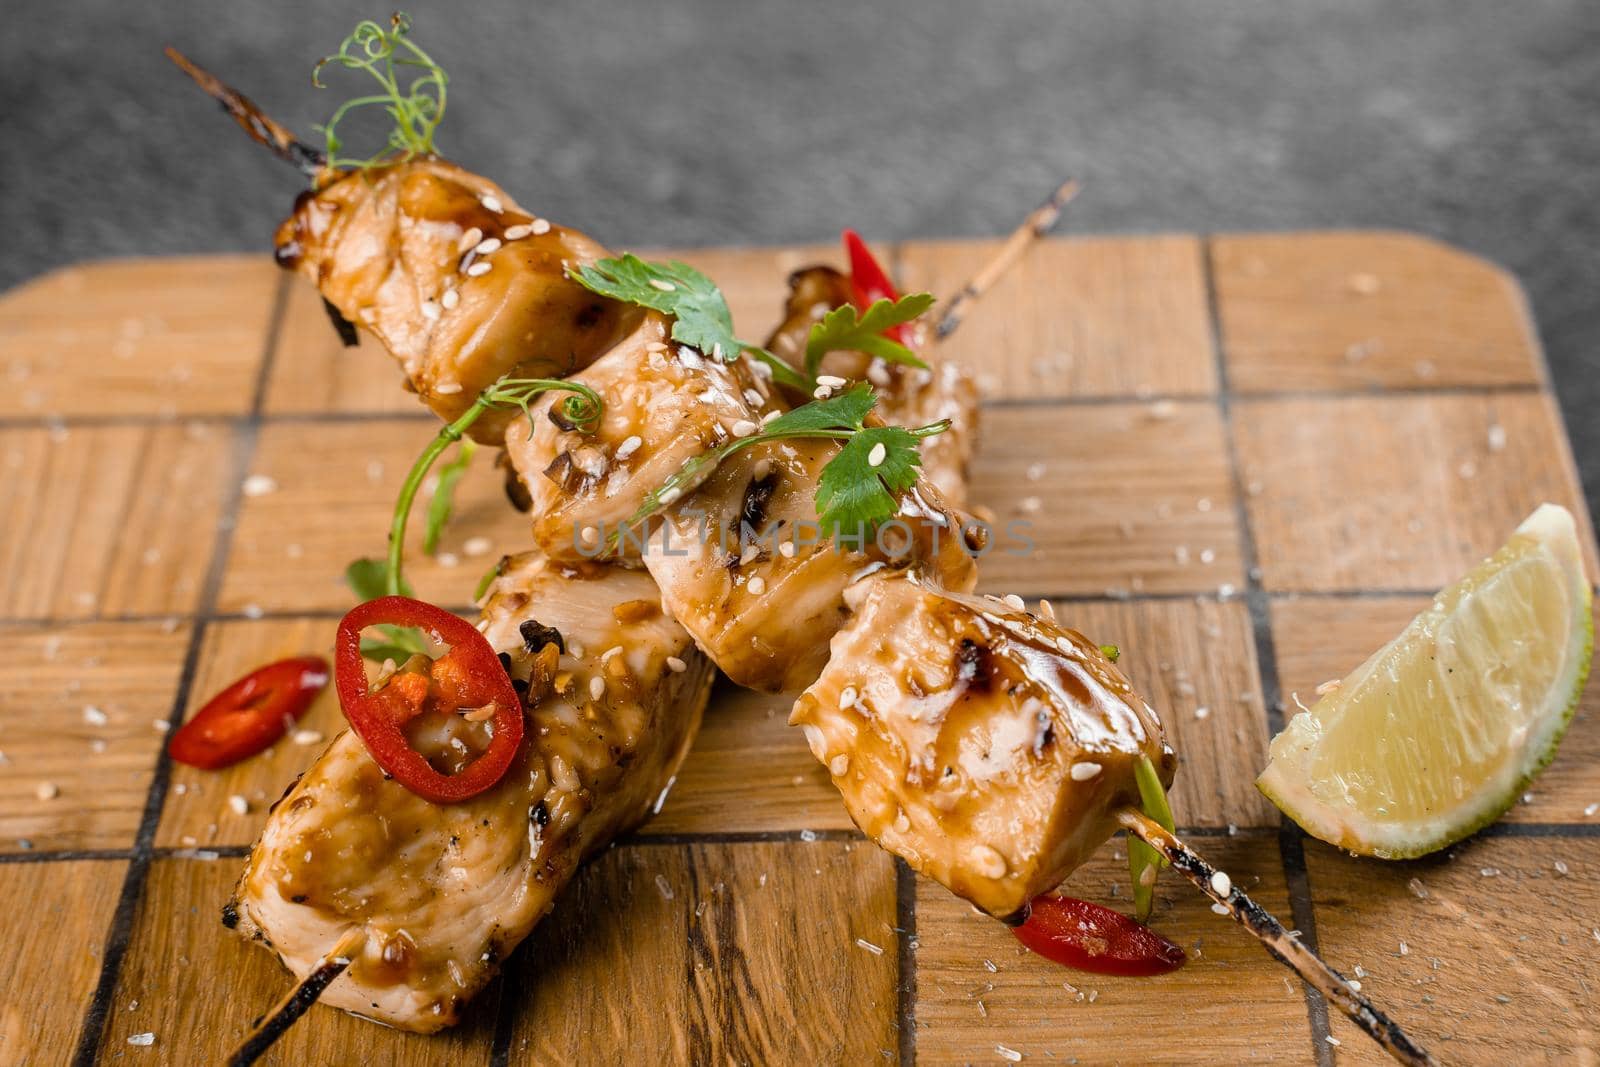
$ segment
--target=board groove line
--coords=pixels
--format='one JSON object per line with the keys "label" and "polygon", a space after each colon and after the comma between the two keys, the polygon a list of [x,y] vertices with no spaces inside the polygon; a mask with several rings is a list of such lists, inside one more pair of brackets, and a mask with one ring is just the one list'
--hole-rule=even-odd
{"label": "board groove line", "polygon": [[[1246,486],[1237,441],[1225,337],[1222,326],[1214,253],[1214,234],[1200,235],[1203,283],[1218,386],[1216,401],[1224,435],[1224,447],[1234,495],[1235,523],[1245,581],[1244,597],[1250,621],[1262,699],[1270,735],[1276,735],[1283,727],[1281,683],[1278,674],[1275,644],[1270,615],[1270,598],[1263,585],[1260,559],[1249,514]],[[1290,903],[1291,919],[1305,944],[1315,952],[1317,948],[1314,907],[1300,828],[1282,815],[1278,837],[1280,859]],[[1320,1067],[1333,1067],[1334,1057],[1328,1039],[1331,1033],[1327,1002],[1320,993],[1302,981],[1313,1056]]]}
{"label": "board groove line", "polygon": [[[249,418],[233,423],[228,483],[224,485],[224,507],[213,534],[211,555],[201,592],[200,609],[193,623],[168,721],[168,736],[181,727],[197,673],[203,642],[221,591],[243,491],[243,484],[256,448],[265,386],[277,349],[287,305],[288,279],[285,275],[276,284]],[[171,779],[171,761],[165,744],[159,750],[124,881],[101,953],[101,967],[94,992],[84,1013],[72,1062],[75,1067],[92,1067],[99,1054],[123,960],[132,938],[135,918],[156,852],[154,842]]]}

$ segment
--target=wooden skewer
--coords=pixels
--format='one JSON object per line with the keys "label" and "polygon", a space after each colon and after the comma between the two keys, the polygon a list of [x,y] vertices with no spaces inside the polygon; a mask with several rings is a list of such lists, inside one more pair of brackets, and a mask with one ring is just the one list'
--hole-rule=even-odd
{"label": "wooden skewer", "polygon": [[1123,827],[1156,850],[1178,871],[1262,942],[1268,953],[1296,972],[1300,977],[1336,1006],[1399,1062],[1414,1067],[1436,1067],[1437,1062],[1394,1022],[1296,937],[1291,936],[1274,917],[1218,872],[1173,834],[1141,812],[1127,808],[1118,814]]}
{"label": "wooden skewer", "polygon": [[171,45],[164,49],[166,56],[190,77],[227,112],[252,139],[272,150],[275,155],[295,166],[309,177],[315,178],[327,163],[322,152],[300,141],[286,128],[268,116],[251,100],[196,64]]}
{"label": "wooden skewer", "polygon": [[1056,224],[1064,208],[1079,192],[1079,184],[1074,178],[1064,182],[1012,232],[996,255],[948,301],[934,331],[934,342],[943,341],[960,326],[971,305],[1017,262],[1034,241],[1048,233]]}
{"label": "wooden skewer", "polygon": [[356,927],[347,932],[330,952],[265,1015],[259,1019],[250,1032],[231,1054],[227,1062],[230,1067],[250,1067],[301,1017],[335,979],[346,970],[365,942],[366,935],[364,927]]}

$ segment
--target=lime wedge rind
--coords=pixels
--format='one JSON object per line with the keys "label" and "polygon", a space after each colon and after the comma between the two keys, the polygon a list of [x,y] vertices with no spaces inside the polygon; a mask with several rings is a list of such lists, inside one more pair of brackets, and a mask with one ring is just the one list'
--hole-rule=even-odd
{"label": "lime wedge rind", "polygon": [[1257,782],[1259,790],[1311,835],[1352,852],[1394,859],[1412,858],[1445,848],[1500,818],[1553,758],[1581,697],[1593,654],[1592,587],[1585,577],[1575,524],[1566,509],[1545,504],[1523,523],[1503,548],[1437,597],[1396,639],[1379,650],[1315,706],[1294,716],[1272,744],[1270,763]]}

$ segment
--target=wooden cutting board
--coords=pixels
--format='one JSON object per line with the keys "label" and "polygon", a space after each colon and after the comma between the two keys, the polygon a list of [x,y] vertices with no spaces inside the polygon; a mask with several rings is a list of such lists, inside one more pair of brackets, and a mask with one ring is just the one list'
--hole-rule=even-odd
{"label": "wooden cutting board", "polygon": [[[1495,1063],[1596,1052],[1600,1013],[1600,723],[1591,694],[1554,764],[1503,822],[1444,857],[1400,865],[1353,859],[1287,828],[1250,784],[1287,704],[1350,669],[1544,499],[1576,509],[1594,574],[1593,541],[1555,401],[1518,285],[1493,265],[1426,239],[1394,232],[1063,239],[1038,247],[948,345],[980,374],[987,394],[975,502],[1033,525],[1036,554],[985,560],[985,589],[1052,599],[1067,623],[1123,648],[1127,672],[1162,713],[1183,759],[1174,801],[1185,834],[1447,1061]],[[313,292],[260,256],[102,262],[53,273],[0,299],[0,627],[9,648],[0,676],[0,1063],[215,1063],[288,983],[274,960],[223,931],[217,913],[271,802],[318,749],[290,744],[221,774],[174,766],[162,756],[163,733],[235,676],[277,656],[325,650],[350,597],[338,577],[350,558],[380,552],[397,480],[434,428],[375,345],[341,350]],[[1008,933],[862,839],[786,717],[787,702],[723,687],[660,818],[589,866],[456,1033],[422,1039],[316,1008],[271,1055],[274,1064],[1005,1062],[1097,1063],[1379,1061],[1377,1050],[1176,878],[1162,882],[1155,924],[1193,951],[1191,965],[1164,979],[1120,980],[1076,974],[1024,954]],[[488,462],[478,462],[439,556],[410,566],[421,596],[461,607],[491,557],[529,543]],[[837,254],[830,248],[681,252],[720,281],[747,336],[772,323],[789,269]],[[995,247],[989,242],[925,242],[885,249],[907,287],[951,292]],[[1068,885],[1079,896],[1126,904],[1121,841],[1106,846]],[[307,722],[330,736],[341,726],[336,702],[325,694]]]}

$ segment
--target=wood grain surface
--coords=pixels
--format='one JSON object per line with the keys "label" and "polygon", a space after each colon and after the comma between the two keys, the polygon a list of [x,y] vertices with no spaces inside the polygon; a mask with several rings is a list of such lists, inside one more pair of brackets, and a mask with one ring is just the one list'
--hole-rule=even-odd
{"label": "wood grain surface", "polygon": [[[1452,1064],[1597,1057],[1600,1016],[1588,978],[1600,948],[1600,697],[1587,697],[1557,760],[1506,820],[1442,857],[1400,865],[1350,859],[1284,825],[1251,783],[1293,697],[1349,670],[1542,500],[1580,504],[1569,452],[1517,283],[1485,262],[1412,234],[1320,233],[1067,239],[1045,242],[974,313],[947,353],[975,367],[987,395],[974,494],[999,525],[1023,523],[1032,545],[984,558],[984,589],[1050,599],[1065,623],[1123,649],[1123,667],[1165,718],[1182,760],[1173,805],[1194,844],[1347,971],[1360,965],[1368,991]],[[48,275],[0,299],[0,466],[6,477],[0,588],[0,888],[12,904],[0,929],[0,1063],[213,1064],[287,985],[271,957],[225,933],[216,917],[270,803],[319,749],[289,742],[222,774],[173,766],[162,753],[165,734],[238,674],[279,655],[327,652],[334,621],[352,601],[339,576],[352,557],[381,554],[396,482],[435,427],[375,344],[340,347],[313,292],[257,256],[93,263]],[[315,1008],[271,1057],[281,1063],[427,1063],[985,1063],[1376,1062],[1365,1040],[1176,879],[1162,881],[1155,924],[1193,952],[1190,966],[1159,981],[1086,977],[1024,954],[1009,933],[861,839],[778,699],[723,685],[657,820],[594,861],[453,1034],[420,1039]],[[492,559],[529,543],[523,518],[505,506],[500,474],[482,456],[467,476],[439,554],[408,566],[421,596],[461,608]],[[776,322],[788,271],[839,255],[833,247],[672,251],[718,278],[747,337]],[[996,245],[943,240],[881,248],[906,285],[950,292]],[[1071,892],[1125,906],[1125,855],[1119,838],[1070,879]],[[302,725],[329,738],[343,723],[325,695]]]}

